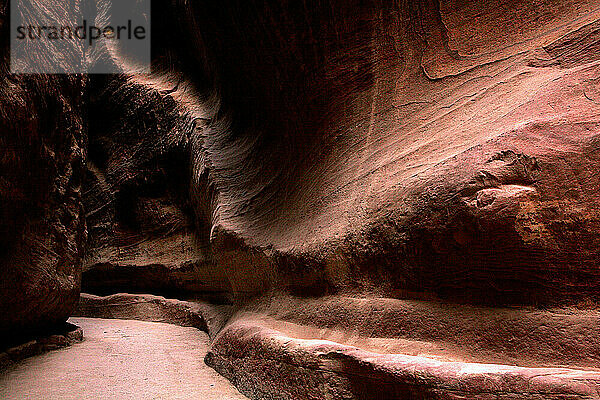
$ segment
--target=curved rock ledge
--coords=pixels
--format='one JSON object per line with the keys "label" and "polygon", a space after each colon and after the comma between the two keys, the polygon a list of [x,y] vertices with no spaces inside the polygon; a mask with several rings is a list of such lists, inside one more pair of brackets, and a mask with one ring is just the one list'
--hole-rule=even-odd
{"label": "curved rock ledge", "polygon": [[194,327],[206,332],[212,337],[216,333],[223,327],[231,313],[231,307],[224,305],[213,305],[200,301],[182,301],[148,294],[138,295],[122,293],[103,297],[89,294],[82,293],[78,306],[73,316],[100,318],[127,319],[154,322],[162,322],[187,327]]}
{"label": "curved rock ledge", "polygon": [[53,334],[48,336],[36,338],[19,345],[7,349],[0,353],[0,371],[10,367],[14,363],[25,358],[40,354],[49,351],[69,346],[75,343],[83,341],[84,337],[83,330],[78,326],[69,323],[65,323],[62,330],[58,330]]}
{"label": "curved rock ledge", "polygon": [[598,399],[600,395],[600,372],[560,368],[527,368],[493,364],[445,362],[423,357],[408,356],[400,354],[380,354],[321,340],[305,340],[288,337],[275,330],[241,322],[229,326],[217,337],[206,357],[206,363],[233,382],[241,392],[254,399],[346,399],[350,398],[371,399],[537,399]]}
{"label": "curved rock ledge", "polygon": [[287,296],[272,296],[256,300],[237,313],[233,320],[253,321],[257,324],[284,332],[293,337],[308,339],[316,338],[330,340],[379,352],[432,356],[451,361],[477,362],[539,367],[600,368],[600,313],[595,309],[558,308],[545,310],[532,308],[492,308],[424,301],[383,298],[364,298],[344,296],[331,296],[312,299],[305,299]]}

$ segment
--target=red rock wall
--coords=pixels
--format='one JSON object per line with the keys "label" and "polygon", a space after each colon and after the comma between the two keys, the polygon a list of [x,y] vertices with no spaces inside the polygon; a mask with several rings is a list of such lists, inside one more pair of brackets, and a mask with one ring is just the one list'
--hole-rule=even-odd
{"label": "red rock wall", "polygon": [[[176,59],[188,85],[170,95],[198,123],[186,142],[191,152],[191,192],[202,233],[210,231],[211,248],[236,292],[261,291],[266,287],[285,288],[297,293],[374,292],[388,296],[436,298],[487,304],[556,304],[597,298],[598,273],[596,264],[598,220],[595,137],[597,130],[596,4],[592,2],[483,2],[457,3],[311,2],[299,4],[231,1],[220,5],[202,1],[191,6],[178,3],[165,18],[165,27],[178,27],[168,54]],[[158,88],[164,81],[157,76],[138,80]]]}

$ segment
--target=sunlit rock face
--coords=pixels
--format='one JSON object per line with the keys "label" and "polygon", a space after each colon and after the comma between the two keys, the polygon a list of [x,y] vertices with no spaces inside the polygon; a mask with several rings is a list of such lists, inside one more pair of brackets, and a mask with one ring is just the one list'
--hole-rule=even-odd
{"label": "sunlit rock face", "polygon": [[[98,188],[105,179],[116,197],[114,213],[140,220],[118,223],[133,233],[162,231],[195,231],[196,254],[185,253],[192,264],[218,264],[211,276],[234,294],[260,293],[271,288],[302,294],[375,293],[382,296],[448,300],[490,305],[529,304],[559,305],[598,299],[598,209],[596,167],[597,100],[596,2],[439,2],[321,2],[294,4],[254,1],[161,4],[156,7],[163,17],[154,23],[155,74],[111,82],[99,100],[93,150],[101,153],[95,167],[108,177],[91,177]],[[107,264],[100,254],[89,265]],[[137,265],[134,256],[122,264]]]}
{"label": "sunlit rock face", "polygon": [[[365,291],[393,297],[434,298],[485,304],[556,304],[598,297],[597,249],[596,138],[599,109],[593,93],[597,90],[595,1],[574,4],[514,2],[429,2],[399,3],[358,2],[271,5],[261,2],[213,6],[201,3],[193,13],[204,43],[214,55],[221,82],[223,107],[229,107],[229,126],[217,132],[209,125],[205,141],[217,198],[212,221],[215,244],[233,236],[262,252],[270,285],[302,293],[312,287],[326,293]],[[231,284],[242,291],[248,284],[248,276],[242,272]],[[234,265],[238,256],[234,245],[224,247],[225,257]]]}
{"label": "sunlit rock face", "polygon": [[7,4],[0,1],[1,58],[0,66],[0,269],[2,276],[0,283],[0,334],[3,346],[8,343],[3,339],[25,340],[28,335],[46,331],[62,325],[74,309],[79,297],[82,261],[86,232],[81,196],[81,184],[84,171],[87,142],[83,107],[85,78],[81,76],[13,75],[9,73],[8,58],[9,54]]}

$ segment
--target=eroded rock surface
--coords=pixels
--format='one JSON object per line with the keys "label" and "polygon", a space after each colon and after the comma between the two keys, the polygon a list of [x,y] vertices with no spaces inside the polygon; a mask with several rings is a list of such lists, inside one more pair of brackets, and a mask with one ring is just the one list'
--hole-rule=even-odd
{"label": "eroded rock surface", "polygon": [[[461,3],[425,1],[397,4],[376,2],[291,4],[257,1],[218,4],[176,2],[158,9],[163,17],[153,28],[162,35],[156,46],[156,73],[96,83],[106,89],[97,98],[98,118],[105,118],[91,134],[95,156],[91,157],[89,209],[94,209],[93,244],[103,249],[90,259],[90,268],[102,270],[108,252],[120,251],[113,259],[115,268],[140,265],[140,275],[164,274],[164,281],[181,279],[172,287],[201,289],[202,283],[184,282],[181,265],[144,250],[137,242],[152,243],[167,236],[176,244],[185,230],[196,232],[197,249],[180,257],[208,287],[231,292],[239,298],[274,288],[300,293],[364,292],[393,297],[433,298],[490,305],[524,304],[553,305],[597,300],[598,198],[596,135],[598,127],[596,41],[597,3],[542,1],[533,6],[518,2],[473,2],[467,7]],[[512,22],[517,25],[499,38],[496,32]]]}

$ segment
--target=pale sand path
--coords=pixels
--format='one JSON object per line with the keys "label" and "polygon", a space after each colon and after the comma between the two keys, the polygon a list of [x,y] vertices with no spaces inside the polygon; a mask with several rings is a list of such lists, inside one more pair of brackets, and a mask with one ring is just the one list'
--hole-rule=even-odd
{"label": "pale sand path", "polygon": [[206,334],[196,329],[167,324],[127,320],[84,318],[70,318],[71,322],[83,328],[85,340],[68,348],[54,351],[23,360],[0,375],[0,399],[198,399],[202,400],[221,399],[246,399],[228,381],[206,365],[203,360],[208,348],[208,338]]}

